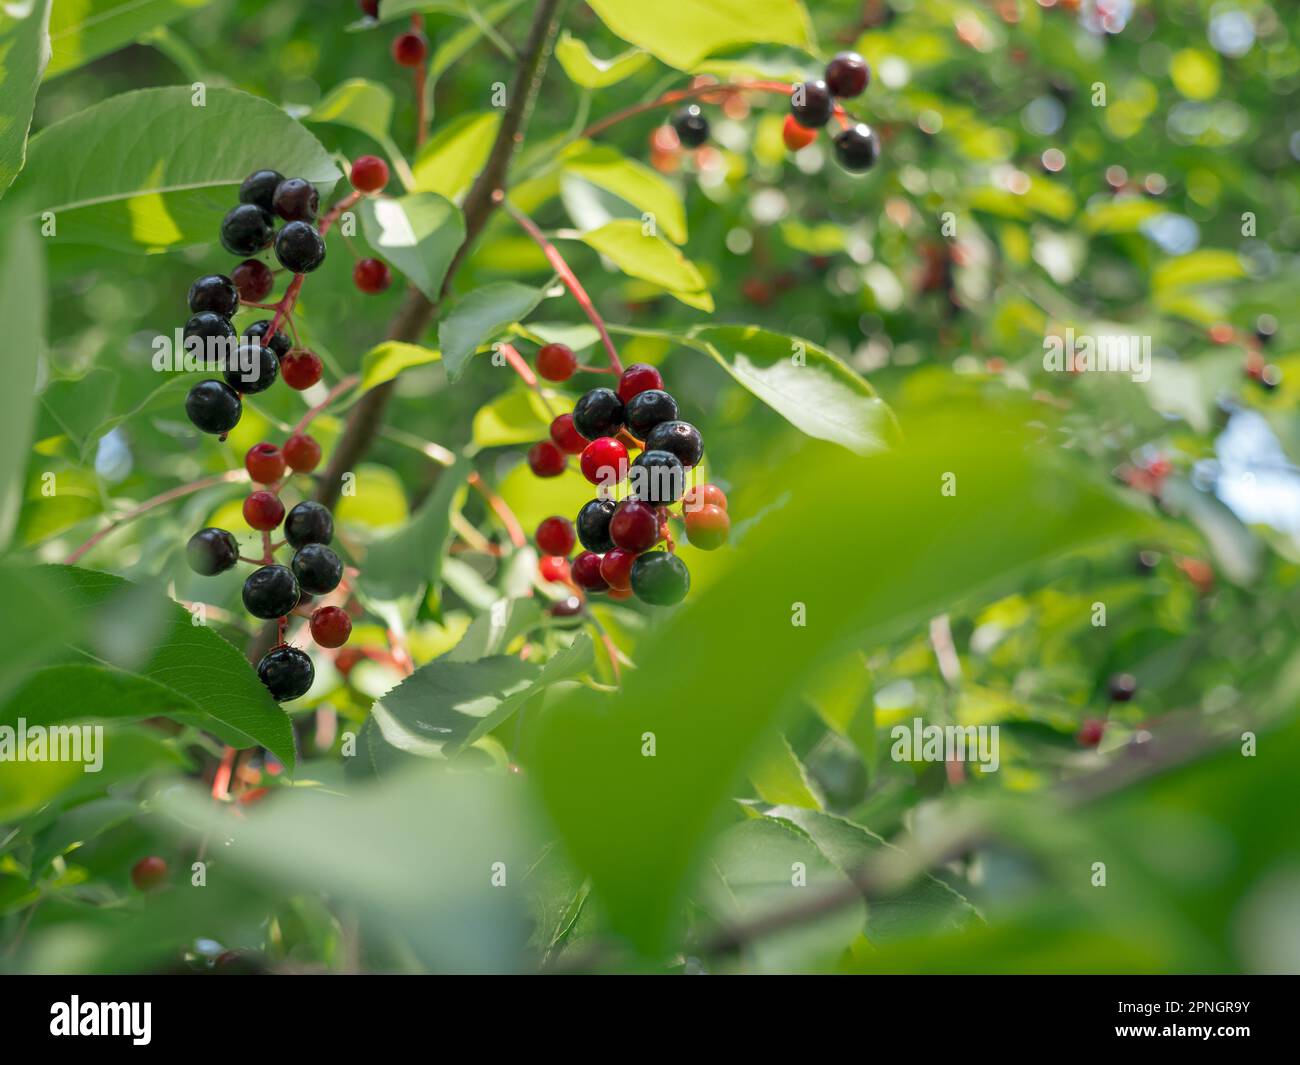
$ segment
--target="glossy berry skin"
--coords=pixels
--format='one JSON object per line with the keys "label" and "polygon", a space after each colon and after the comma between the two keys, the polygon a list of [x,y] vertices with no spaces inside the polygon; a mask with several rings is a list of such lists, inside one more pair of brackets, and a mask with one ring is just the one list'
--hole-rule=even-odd
{"label": "glossy berry skin", "polygon": [[715,484],[708,483],[693,486],[684,493],[682,498],[684,514],[705,506],[715,506],[727,511],[727,499],[725,493]]}
{"label": "glossy berry skin", "polygon": [[269,348],[278,358],[283,358],[291,349],[292,345],[287,335],[282,331],[277,331],[270,341],[266,341],[266,333],[272,324],[270,319],[264,319],[255,322],[246,327],[243,334],[245,338],[257,340],[262,345]]}
{"label": "glossy berry skin", "polygon": [[1137,680],[1132,674],[1122,673],[1111,677],[1108,682],[1108,692],[1111,700],[1117,702],[1127,702],[1131,700],[1137,691]]}
{"label": "glossy berry skin", "polygon": [[539,549],[546,555],[567,557],[572,551],[576,543],[576,533],[571,522],[561,517],[553,516],[545,519],[538,525],[535,535],[535,540]]}
{"label": "glossy berry skin", "polygon": [[866,89],[870,78],[870,69],[865,59],[856,52],[840,52],[828,63],[825,72],[825,83],[834,96],[844,99],[856,97]]}
{"label": "glossy berry skin", "polygon": [[545,555],[539,561],[539,574],[542,580],[549,582],[567,582],[570,578],[570,566],[567,558],[557,555]]}
{"label": "glossy berry skin", "polygon": [[629,403],[634,396],[651,389],[662,390],[664,386],[663,378],[657,369],[647,364],[637,363],[628,366],[621,375],[617,388],[617,394],[624,404]]}
{"label": "glossy berry skin", "polygon": [[257,665],[258,676],[276,701],[281,702],[293,700],[307,693],[314,681],[314,667],[309,656],[295,647],[281,646],[270,650]]}
{"label": "glossy berry skin", "polygon": [[141,891],[150,891],[162,886],[166,879],[168,872],[166,862],[160,856],[149,856],[139,860],[131,869],[131,879],[134,886]]}
{"label": "glossy berry skin", "polygon": [[868,170],[876,163],[879,153],[878,141],[873,131],[865,124],[859,123],[837,133],[834,138],[834,148],[836,159],[845,170],[856,173]]}
{"label": "glossy berry skin", "polygon": [[1104,736],[1105,722],[1099,719],[1087,719],[1083,724],[1076,735],[1076,740],[1080,746],[1089,747],[1096,747]]}
{"label": "glossy berry skin", "polygon": [[626,402],[625,413],[626,423],[629,430],[636,438],[644,440],[649,432],[661,423],[676,420],[679,412],[677,404],[671,395],[660,389],[648,389],[637,394]]}
{"label": "glossy berry skin", "polygon": [[312,437],[306,434],[295,434],[286,441],[283,450],[286,463],[294,472],[311,473],[318,465],[321,458],[321,449],[319,443]]}
{"label": "glossy berry skin", "polygon": [[346,611],[336,606],[326,606],[315,611],[310,618],[310,629],[313,638],[318,645],[329,648],[337,648],[346,643],[351,633],[352,623]]}
{"label": "glossy berry skin", "polygon": [[239,298],[249,302],[263,302],[271,293],[274,283],[274,275],[270,268],[259,259],[246,259],[235,267],[230,276],[237,289]]}
{"label": "glossy berry skin", "polygon": [[566,466],[565,456],[561,449],[550,440],[539,442],[529,449],[527,458],[530,469],[536,476],[546,478],[557,476],[563,473]]}
{"label": "glossy berry skin", "polygon": [[241,184],[238,197],[241,204],[250,204],[255,205],[269,212],[273,210],[274,195],[277,188],[284,179],[282,175],[273,170],[266,169],[253,172]]}
{"label": "glossy berry skin", "polygon": [[618,590],[630,590],[631,570],[637,557],[636,553],[619,548],[614,548],[603,556],[600,566],[600,575],[611,588]]}
{"label": "glossy berry skin", "polygon": [[353,280],[356,287],[362,292],[369,294],[376,294],[385,290],[391,285],[392,277],[390,268],[384,261],[374,258],[366,258],[358,261],[355,265],[353,271]]}
{"label": "glossy berry skin", "polygon": [[633,463],[629,476],[633,496],[637,499],[655,505],[668,505],[679,499],[685,487],[685,470],[675,454],[664,450],[645,450]]}
{"label": "glossy berry skin", "polygon": [[726,543],[729,535],[730,521],[728,514],[724,509],[713,505],[706,505],[690,511],[685,516],[686,531],[690,544],[703,550],[714,550]]}
{"label": "glossy berry skin", "polygon": [[209,379],[200,382],[193,387],[187,396],[185,407],[189,419],[202,432],[219,435],[229,432],[239,421],[242,414],[242,404],[238,394],[221,380]]}
{"label": "glossy berry skin", "polygon": [[315,271],[326,258],[326,244],[315,226],[307,222],[293,221],[286,224],[280,231],[275,241],[275,254],[281,265],[295,274],[305,274]]}
{"label": "glossy berry skin", "polygon": [[400,65],[410,67],[416,67],[422,64],[427,54],[428,48],[428,41],[422,34],[413,32],[405,32],[394,39],[392,46],[392,54],[396,62]]}
{"label": "glossy berry skin", "polygon": [[589,552],[603,553],[616,546],[611,536],[611,521],[618,505],[612,499],[594,499],[585,504],[578,513],[575,524],[578,539]]}
{"label": "glossy berry skin", "polygon": [[565,618],[577,616],[583,612],[583,602],[579,597],[571,595],[552,604],[548,610],[549,614],[554,617]]}
{"label": "glossy berry skin", "polygon": [[648,504],[634,499],[627,499],[618,504],[611,517],[608,533],[611,545],[638,554],[647,550],[659,541],[660,533],[659,517],[654,508]]}
{"label": "glossy berry skin", "polygon": [[224,341],[235,337],[236,333],[228,318],[214,311],[201,311],[191,316],[183,328],[183,340],[187,348],[193,347],[190,341],[197,341],[204,345],[210,340]]}
{"label": "glossy berry skin", "polygon": [[567,345],[557,343],[543,345],[538,351],[536,361],[538,374],[546,380],[561,382],[570,378],[577,368],[577,357]]}
{"label": "glossy berry skin", "polygon": [[262,531],[269,531],[278,527],[284,517],[284,506],[276,494],[265,490],[259,490],[250,494],[245,500],[243,506],[243,517],[251,528]]}
{"label": "glossy berry skin", "polygon": [[246,578],[242,591],[242,597],[245,608],[254,616],[266,620],[276,619],[287,615],[298,605],[300,589],[294,574],[287,567],[277,564],[261,566]]}
{"label": "glossy berry skin", "polygon": [[698,148],[708,141],[710,129],[709,123],[698,104],[690,104],[677,111],[671,118],[670,123],[682,146],[688,148]]}
{"label": "glossy berry skin", "polygon": [[364,193],[376,193],[383,190],[389,182],[389,168],[385,161],[373,155],[361,156],[353,163],[350,173],[350,180],[355,189]]}
{"label": "glossy berry skin", "polygon": [[275,483],[284,475],[286,465],[284,457],[279,447],[268,442],[261,442],[250,448],[246,454],[244,464],[253,482],[267,485]]}
{"label": "glossy berry skin", "polygon": [[797,152],[815,141],[817,136],[816,130],[806,128],[799,123],[791,113],[785,117],[782,133],[785,146],[789,151]]}
{"label": "glossy berry skin", "polygon": [[833,113],[835,103],[825,82],[820,80],[805,82],[797,86],[791,95],[791,114],[798,123],[806,128],[815,129],[826,125]]}
{"label": "glossy berry skin", "polygon": [[660,423],[646,437],[644,442],[646,451],[659,450],[668,451],[675,455],[685,467],[692,467],[698,464],[703,454],[702,438],[698,430],[688,422],[677,420]]}
{"label": "glossy berry skin", "polygon": [[588,592],[599,592],[608,589],[608,584],[601,573],[602,560],[600,555],[589,550],[580,553],[571,564],[571,573],[574,583]]}
{"label": "glossy berry skin", "polygon": [[673,605],[683,600],[689,591],[690,583],[689,572],[684,562],[675,555],[667,552],[658,551],[641,554],[633,565],[631,573],[631,587],[637,598],[652,605],[663,606]]}
{"label": "glossy berry skin", "polygon": [[268,210],[252,203],[241,203],[224,216],[220,229],[220,243],[230,254],[242,257],[252,256],[266,248],[274,238],[273,217]]}
{"label": "glossy berry skin", "polygon": [[237,354],[238,364],[227,368],[223,373],[227,385],[242,394],[257,394],[269,388],[276,380],[280,373],[280,364],[274,353],[255,342],[246,339],[241,342]]}
{"label": "glossy berry skin", "polygon": [[579,399],[572,414],[574,426],[581,435],[591,441],[604,437],[615,437],[624,424],[624,403],[613,390],[601,387],[590,390]]}
{"label": "glossy berry skin", "polygon": [[285,537],[290,546],[296,549],[301,548],[308,544],[328,544],[332,539],[334,531],[334,523],[329,509],[315,501],[307,500],[297,504],[289,511],[284,524]]}
{"label": "glossy berry skin", "polygon": [[332,591],[338,586],[343,576],[343,563],[332,549],[322,544],[311,543],[299,548],[293,557],[292,566],[293,573],[301,588],[314,595],[322,595]]}
{"label": "glossy berry skin", "polygon": [[226,318],[231,317],[239,307],[239,292],[233,280],[225,275],[213,274],[203,276],[193,281],[188,294],[188,301],[191,312],[196,313],[205,311],[216,313]]}
{"label": "glossy berry skin", "polygon": [[187,562],[193,571],[204,576],[212,576],[229,570],[237,564],[239,553],[237,541],[231,533],[222,529],[209,527],[196,532],[188,541],[186,550]]}
{"label": "glossy berry skin", "polygon": [[295,390],[302,391],[311,387],[320,381],[323,373],[323,365],[321,359],[313,352],[301,349],[284,357],[280,366],[285,382]]}
{"label": "glossy berry skin", "polygon": [[583,451],[580,460],[581,471],[586,479],[592,483],[610,489],[626,477],[629,467],[627,448],[619,441],[611,437],[603,437],[592,441]]}
{"label": "glossy berry skin", "polygon": [[302,178],[287,178],[278,185],[273,195],[272,210],[286,221],[296,221],[311,222],[316,219],[319,207],[319,193],[314,184]]}
{"label": "glossy berry skin", "polygon": [[567,454],[580,454],[590,442],[577,431],[571,414],[563,414],[556,417],[550,425],[550,436],[553,442],[563,451]]}

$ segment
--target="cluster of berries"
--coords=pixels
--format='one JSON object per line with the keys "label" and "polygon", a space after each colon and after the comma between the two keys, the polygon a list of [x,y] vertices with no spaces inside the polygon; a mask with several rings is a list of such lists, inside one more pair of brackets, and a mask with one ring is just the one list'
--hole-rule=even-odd
{"label": "cluster of berries", "polygon": [[[258,619],[281,621],[281,632],[290,613],[309,615],[311,635],[318,645],[332,649],[344,645],[353,628],[347,611],[337,606],[310,607],[314,598],[335,591],[344,577],[343,563],[330,546],[335,526],[329,508],[310,500],[297,503],[287,513],[279,495],[288,471],[307,473],[314,469],[320,460],[320,445],[306,434],[295,434],[287,440],[283,449],[265,441],[250,448],[244,464],[253,482],[266,487],[256,489],[244,500],[243,515],[249,526],[263,533],[264,550],[261,559],[242,558],[235,537],[227,530],[209,527],[198,531],[187,543],[187,559],[194,572],[207,576],[223,573],[243,560],[257,567],[244,583],[242,597],[246,609]],[[315,678],[311,658],[301,650],[283,643],[270,650],[258,663],[257,674],[277,701],[292,700],[306,693]],[[295,552],[288,566],[274,562],[274,552],[287,544]],[[283,525],[284,541],[273,545],[270,533]]]}
{"label": "cluster of berries", "polygon": [[[698,465],[704,452],[699,429],[678,417],[678,407],[655,367],[635,363],[621,374],[617,389],[595,388],[582,395],[571,414],[559,415],[550,425],[550,439],[534,445],[527,458],[537,477],[557,476],[566,469],[568,455],[578,455],[581,473],[600,489],[598,496],[582,507],[573,523],[558,515],[543,520],[534,537],[541,552],[540,574],[548,581],[568,581],[587,593],[608,592],[617,599],[633,594],[646,603],[667,606],[681,601],[689,591],[690,577],[685,563],[675,554],[669,526],[670,507],[680,502],[687,535],[693,546],[712,550],[726,542],[730,526],[725,495],[713,484],[686,488],[686,471]],[[538,374],[551,381],[566,381],[578,367],[574,352],[563,344],[547,344],[537,352]],[[620,501],[612,497],[616,487],[626,481],[630,493]],[[568,557],[578,543],[584,548],[570,563]],[[630,458],[629,447],[641,450],[635,459]],[[662,540],[666,550],[653,550]]]}
{"label": "cluster of berries", "polygon": [[1251,332],[1238,330],[1228,323],[1215,324],[1209,331],[1210,340],[1218,345],[1237,344],[1247,350],[1243,371],[1246,377],[1258,384],[1267,391],[1274,391],[1282,382],[1282,371],[1277,365],[1268,362],[1264,349],[1273,343],[1279,325],[1275,316],[1266,313],[1258,316]]}

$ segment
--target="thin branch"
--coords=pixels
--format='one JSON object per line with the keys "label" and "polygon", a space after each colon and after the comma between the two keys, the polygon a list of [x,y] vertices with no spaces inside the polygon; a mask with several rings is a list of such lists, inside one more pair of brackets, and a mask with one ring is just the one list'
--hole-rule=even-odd
{"label": "thin branch", "polygon": [[500,496],[487,485],[476,471],[471,471],[466,480],[481,494],[505,526],[514,548],[521,548],[527,545],[527,537],[519,521],[511,509]]}

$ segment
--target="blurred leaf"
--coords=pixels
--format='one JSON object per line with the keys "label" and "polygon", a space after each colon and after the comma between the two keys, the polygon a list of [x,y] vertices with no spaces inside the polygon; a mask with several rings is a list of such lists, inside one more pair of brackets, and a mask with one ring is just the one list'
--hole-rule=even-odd
{"label": "blurred leaf", "polygon": [[585,43],[565,30],[555,47],[555,57],[571,80],[577,85],[590,89],[603,88],[617,83],[637,72],[651,60],[649,55],[637,49],[631,49],[608,60],[596,59]]}
{"label": "blurred leaf", "polygon": [[46,319],[45,256],[39,238],[30,226],[13,224],[7,217],[0,226],[0,321],[4,322],[10,354],[6,364],[9,372],[8,385],[0,396],[0,552],[10,544],[24,494],[24,480],[35,416],[38,363],[45,351]]}
{"label": "blurred leaf", "polygon": [[357,394],[366,392],[380,384],[396,378],[405,370],[437,361],[442,357],[438,351],[418,345],[395,341],[386,341],[369,350],[362,359],[361,378]]}
{"label": "blurred leaf", "polygon": [[365,79],[355,78],[340,83],[323,98],[303,117],[303,121],[340,124],[361,131],[383,146],[391,145],[390,132],[393,108],[393,94],[387,87]]}
{"label": "blurred leaf", "polygon": [[478,348],[496,338],[515,322],[526,317],[538,305],[544,294],[542,290],[512,282],[498,282],[477,288],[459,300],[439,324],[439,340],[449,379],[454,381],[461,376],[470,358]]}
{"label": "blurred leaf", "polygon": [[451,512],[457,495],[464,487],[468,463],[463,459],[441,472],[433,492],[403,527],[370,545],[365,558],[365,588],[368,595],[384,599],[395,599],[429,585],[437,586],[450,532]]}
{"label": "blurred leaf", "polygon": [[521,598],[499,599],[475,619],[457,646],[448,653],[447,658],[453,661],[470,662],[492,655],[505,654],[515,640],[534,629],[541,621],[541,608],[536,598],[530,596]]}
{"label": "blurred leaf", "polygon": [[0,159],[0,198],[22,168],[26,155],[27,141],[37,90],[50,55],[47,27],[50,17],[51,0],[37,0],[24,8],[16,5],[0,11],[0,102]]}
{"label": "blurred leaf", "polygon": [[1104,200],[1088,204],[1084,219],[1087,229],[1094,234],[1108,234],[1134,232],[1138,231],[1142,223],[1153,217],[1167,213],[1166,206],[1147,199],[1128,199]]}
{"label": "blurred leaf", "polygon": [[496,447],[511,444],[531,443],[547,438],[551,419],[540,399],[531,389],[517,388],[499,396],[483,406],[474,415],[472,435],[473,443],[476,448]]}
{"label": "blurred leaf", "polygon": [[667,181],[651,168],[624,157],[614,149],[599,146],[567,160],[562,167],[565,173],[576,175],[621,198],[652,217],[654,223],[673,241],[680,244],[687,239],[685,212],[680,195]]}
{"label": "blurred leaf", "polygon": [[805,770],[784,736],[778,734],[768,740],[758,752],[748,771],[748,776],[759,796],[764,802],[776,805],[787,804],[798,807],[820,810],[823,804],[814,791]]}
{"label": "blurred leaf", "polygon": [[455,201],[466,192],[485,163],[495,140],[501,117],[498,110],[479,114],[469,113],[458,116],[442,126],[421,150],[414,164],[415,191],[435,193]]}
{"label": "blurred leaf", "polygon": [[102,55],[134,43],[152,29],[165,25],[206,5],[210,0],[61,0],[53,5],[49,26],[52,55],[46,77],[52,77],[76,68]]}
{"label": "blurred leaf", "polygon": [[1152,289],[1157,298],[1172,294],[1175,290],[1231,280],[1244,276],[1244,268],[1239,257],[1235,252],[1207,249],[1167,260],[1158,264],[1152,272]]}
{"label": "blurred leaf", "polygon": [[464,221],[460,210],[444,198],[432,193],[417,193],[394,199],[365,198],[361,205],[362,226],[367,242],[396,268],[429,299],[436,302],[440,297],[441,286],[451,262],[465,235]]}
{"label": "blurred leaf", "polygon": [[712,311],[713,305],[700,270],[675,247],[657,235],[646,235],[640,221],[629,219],[615,219],[595,230],[581,234],[579,239],[610,260],[625,274],[650,282],[692,306]]}
{"label": "blurred leaf", "polygon": [[429,79],[434,83],[483,37],[483,23],[494,26],[518,6],[523,0],[503,0],[484,9],[480,22],[470,22],[439,40],[430,63]]}

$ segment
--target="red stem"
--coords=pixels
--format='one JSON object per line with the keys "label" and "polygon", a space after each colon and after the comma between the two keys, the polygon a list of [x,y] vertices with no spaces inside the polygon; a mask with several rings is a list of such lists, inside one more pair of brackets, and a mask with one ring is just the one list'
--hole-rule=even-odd
{"label": "red stem", "polygon": [[514,548],[521,548],[527,545],[527,537],[520,523],[507,503],[487,485],[476,471],[471,471],[467,480],[485,499],[506,527]]}
{"label": "red stem", "polygon": [[498,345],[498,349],[504,355],[507,361],[528,386],[538,395],[553,420],[557,415],[541,388],[538,380],[531,368],[515,347],[507,342],[502,342]]}
{"label": "red stem", "polygon": [[301,434],[311,422],[317,416],[341,394],[359,382],[359,375],[353,374],[340,379],[330,390],[322,401],[309,409],[292,429],[290,435],[292,436]]}

